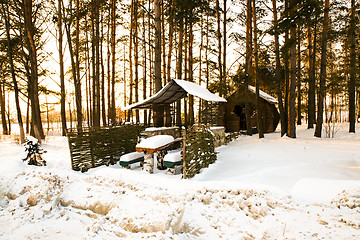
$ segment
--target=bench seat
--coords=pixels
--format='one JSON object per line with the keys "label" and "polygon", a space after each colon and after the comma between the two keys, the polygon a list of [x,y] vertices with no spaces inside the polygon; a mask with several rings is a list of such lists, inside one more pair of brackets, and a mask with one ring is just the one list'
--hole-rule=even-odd
{"label": "bench seat", "polygon": [[123,167],[127,167],[131,164],[144,161],[144,156],[142,152],[130,152],[132,153],[125,154],[120,157],[120,159],[119,164]]}
{"label": "bench seat", "polygon": [[174,166],[178,166],[182,165],[182,163],[181,150],[174,150],[176,151],[169,152],[169,153],[165,155],[164,160],[164,166],[168,168],[173,168]]}

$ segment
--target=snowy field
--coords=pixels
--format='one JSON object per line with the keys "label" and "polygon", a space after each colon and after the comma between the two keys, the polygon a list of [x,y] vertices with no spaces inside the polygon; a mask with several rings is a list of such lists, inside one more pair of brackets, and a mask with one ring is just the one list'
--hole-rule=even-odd
{"label": "snowy field", "polygon": [[316,239],[360,239],[360,127],[355,135],[347,133],[348,125],[341,125],[334,139],[318,139],[313,137],[313,130],[306,130],[305,125],[298,128],[296,139],[281,138],[278,133],[267,134],[261,141],[257,136],[242,136],[227,145],[218,148],[218,160],[191,180],[181,180],[179,176],[173,176],[157,171],[152,175],[146,173],[137,168],[131,170],[123,169],[118,166],[102,167],[83,173],[71,171],[67,139],[62,137],[49,137],[42,147],[49,152],[43,155],[48,163],[47,167],[28,166],[20,160],[25,156],[24,147],[3,139],[0,145],[0,239],[135,239]]}

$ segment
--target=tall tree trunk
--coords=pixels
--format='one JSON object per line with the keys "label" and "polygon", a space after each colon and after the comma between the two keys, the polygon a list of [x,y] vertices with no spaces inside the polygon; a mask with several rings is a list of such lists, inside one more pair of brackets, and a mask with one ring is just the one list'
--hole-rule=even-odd
{"label": "tall tree trunk", "polygon": [[[28,98],[27,103],[26,119],[26,134],[29,134],[30,130],[30,98]],[[10,135],[10,132],[9,133]]]}
{"label": "tall tree trunk", "polygon": [[[188,33],[188,24],[186,19],[185,30],[185,34],[184,38],[185,40],[184,47],[184,51],[185,55],[184,56],[184,79],[188,80],[189,76],[188,63],[189,65],[188,56],[188,46],[189,42]],[[187,102],[188,104],[187,98],[184,98],[184,123],[185,127],[188,127],[189,123],[188,113]]]}
{"label": "tall tree trunk", "polygon": [[32,130],[31,131],[32,135],[35,136],[41,143],[41,139],[45,138],[42,125],[40,107],[39,99],[38,78],[38,68],[37,57],[36,44],[34,39],[35,29],[32,19],[33,12],[32,11],[32,7],[33,3],[32,0],[24,0],[24,17],[26,36],[26,40],[30,57],[31,69],[31,78],[28,86],[29,94],[31,101]]}
{"label": "tall tree trunk", "polygon": [[23,125],[22,115],[21,112],[19,98],[19,90],[17,82],[15,73],[15,69],[13,59],[13,52],[11,44],[10,33],[10,15],[8,7],[9,6],[2,3],[2,11],[5,22],[6,33],[7,45],[7,54],[9,59],[11,76],[13,81],[13,85],[15,94],[15,100],[17,113],[17,117],[20,133],[20,141],[22,145],[25,141],[25,135]]}
{"label": "tall tree trunk", "polygon": [[93,100],[95,104],[94,113],[94,127],[100,127],[100,113],[101,115],[100,108],[100,56],[100,6],[99,1],[95,0],[93,0],[94,5],[95,21],[95,35],[93,41],[93,42],[95,46],[95,87],[94,85],[95,92],[95,96],[94,100]]}
{"label": "tall tree trunk", "polygon": [[[285,76],[285,80],[284,107],[284,111],[286,123],[284,124],[286,129],[286,133],[288,133],[289,121],[289,94],[290,78],[289,59],[289,40],[290,42],[289,35],[289,31],[290,30],[286,29],[284,39],[285,37],[285,41],[284,45],[286,46],[283,51],[284,70]],[[291,0],[285,0],[285,13],[286,17],[289,17],[289,1]]]}
{"label": "tall tree trunk", "polygon": [[[89,31],[86,31],[85,35],[86,39],[85,50],[85,55],[86,61],[85,60],[86,71],[86,94],[87,114],[87,119],[88,127],[92,126],[93,121],[92,118],[93,116],[92,111],[92,107],[91,84],[91,67],[90,58],[89,35]],[[88,29],[88,25],[87,16],[85,16],[85,28]]]}
{"label": "tall tree trunk", "polygon": [[222,77],[223,81],[222,94],[225,95],[225,92],[227,84],[227,72],[226,65],[227,55],[226,51],[227,43],[227,6],[227,0],[224,0],[223,19],[223,47],[224,45],[223,54],[223,66]]}
{"label": "tall tree trunk", "polygon": [[[161,39],[162,57],[162,71],[163,85],[166,85],[167,81],[166,74],[166,50],[165,45],[166,41],[165,36],[165,11],[164,0],[161,0]],[[165,115],[166,119],[168,117],[167,115],[168,113],[166,108],[165,111]]]}
{"label": "tall tree trunk", "polygon": [[301,125],[301,97],[302,93],[301,88],[301,29],[299,26],[297,29],[298,36],[297,47],[297,125]]}
{"label": "tall tree trunk", "polygon": [[[134,50],[135,70],[134,89],[135,91],[135,102],[138,102],[139,100],[139,67],[139,61],[138,38],[138,0],[134,0],[134,34],[133,38],[134,44]],[[140,122],[139,109],[135,110],[136,122],[137,123],[139,123]]]}
{"label": "tall tree trunk", "polygon": [[[126,82],[127,84],[126,77],[126,55],[127,57],[126,52],[126,43],[124,43],[123,46],[124,46],[123,53],[123,81],[124,87],[123,85],[124,89],[124,106],[126,106],[127,100],[127,95]],[[124,120],[125,121],[127,121],[127,114],[125,110],[124,115],[125,113]]]}
{"label": "tall tree trunk", "polygon": [[[206,88],[210,87],[209,86],[210,77],[209,57],[209,45],[210,41],[209,36],[210,32],[209,25],[210,25],[209,20],[209,11],[206,11],[206,45],[205,52],[206,70]],[[203,118],[203,122],[207,124],[208,123],[209,113],[209,102],[207,101],[205,101],[205,117]]]}
{"label": "tall tree trunk", "polygon": [[174,12],[173,7],[174,9],[174,0],[171,0],[170,14],[169,17],[169,44],[167,60],[167,81],[170,81],[171,77],[171,62],[173,47],[173,43],[174,27],[173,16]]}
{"label": "tall tree trunk", "polygon": [[76,74],[76,78],[74,78],[75,88],[75,97],[77,117],[77,127],[78,131],[82,131],[83,118],[82,111],[82,95],[81,90],[80,69],[80,62],[79,58],[80,50],[79,52],[80,46],[80,26],[79,22],[80,16],[80,5],[79,0],[76,0],[76,40],[75,45],[76,43],[75,56]]}
{"label": "tall tree trunk", "polygon": [[356,110],[355,99],[355,94],[356,74],[357,72],[356,67],[356,27],[355,20],[356,22],[355,15],[355,0],[351,0],[351,12],[349,40],[350,40],[350,80],[348,85],[349,97],[349,121],[350,123],[349,128],[349,132],[351,133],[355,133],[355,126],[356,118],[355,114]]}
{"label": "tall tree trunk", "polygon": [[[252,6],[252,0],[247,0],[246,11],[246,54],[245,69],[245,73],[246,77],[245,82],[246,94],[250,94],[248,92],[249,81],[250,82],[252,63],[252,19],[253,15]],[[247,131],[247,135],[252,135],[252,131],[250,103],[247,101],[245,104],[246,121]]]}
{"label": "tall tree trunk", "polygon": [[[131,14],[130,27],[129,52],[129,61],[130,79],[130,83],[129,100],[129,104],[132,104],[133,102],[133,69],[132,54],[133,48],[132,50],[133,43],[133,39],[134,29],[133,31],[134,25],[134,8],[135,0],[132,0],[131,5]],[[131,109],[128,111],[127,122],[130,122],[130,120],[132,116],[132,111]]]}
{"label": "tall tree trunk", "polygon": [[[193,41],[194,37],[193,32],[193,25],[191,21],[189,24],[189,80],[190,82],[194,82],[193,75]],[[194,97],[195,96],[191,95],[189,97],[189,124],[192,125],[193,125],[195,121],[194,114]]]}
{"label": "tall tree trunk", "polygon": [[[287,136],[291,138],[296,138],[296,84],[296,77],[297,69],[296,62],[297,64],[296,57],[297,57],[296,50],[296,36],[297,36],[295,23],[293,23],[290,28],[290,52],[291,76],[289,89],[288,110],[288,127]],[[295,4],[295,0],[290,0],[290,12],[294,14],[296,6]]]}
{"label": "tall tree trunk", "polygon": [[275,72],[275,76],[277,84],[278,108],[279,107],[281,126],[281,136],[285,135],[286,133],[286,128],[285,126],[287,125],[286,120],[283,103],[283,96],[282,92],[281,87],[283,81],[281,75],[280,51],[279,42],[279,32],[277,31],[278,27],[277,8],[276,4],[276,0],[272,0],[273,6],[273,19],[275,31],[274,37],[275,43],[275,57],[276,61],[275,64],[276,64],[275,68],[276,68]]}
{"label": "tall tree trunk", "polygon": [[218,49],[218,59],[219,77],[219,84],[220,88],[219,91],[219,95],[222,97],[224,93],[223,88],[224,90],[223,83],[224,85],[223,78],[223,71],[222,62],[221,60],[222,56],[221,37],[221,30],[220,23],[221,19],[220,14],[220,9],[219,0],[216,0],[216,9],[217,27],[217,31]]}
{"label": "tall tree trunk", "polygon": [[65,88],[64,69],[63,48],[63,31],[62,26],[63,22],[62,15],[62,1],[58,0],[58,39],[59,57],[60,77],[60,93],[61,113],[62,132],[62,136],[66,136],[66,132],[67,128],[66,123],[66,117],[65,100],[66,102],[65,95]]}
{"label": "tall tree trunk", "polygon": [[[146,41],[146,31],[145,16],[145,12],[144,10],[142,15],[143,33],[143,73],[143,99],[146,99],[147,95],[147,60]],[[148,120],[147,111],[145,108],[143,118],[145,118],[143,119],[145,127],[148,123]],[[145,0],[143,0],[143,5],[145,5]],[[150,44],[150,39],[148,39],[148,40]]]}
{"label": "tall tree trunk", "polygon": [[[183,47],[184,23],[183,18],[180,19],[179,34],[178,55],[177,60],[177,77],[178,79],[182,79],[183,52]],[[181,100],[178,100],[176,103],[176,124],[177,126],[181,126],[182,122],[181,121]]]}
{"label": "tall tree trunk", "polygon": [[[77,46],[75,46],[75,53],[74,51],[72,43],[71,34],[71,19],[69,22],[65,22],[65,27],[67,35],[70,55],[71,65],[72,74],[75,88],[75,97],[77,117],[77,128],[79,132],[82,131],[82,116],[81,95],[81,88],[80,81],[78,78],[79,75],[77,70],[78,66],[78,58],[76,57],[77,53]],[[76,39],[76,44],[78,44],[77,40]]]}
{"label": "tall tree trunk", "polygon": [[[308,129],[313,128],[313,126],[315,122],[315,76],[315,68],[314,70],[315,65],[313,62],[315,53],[313,43],[315,44],[315,41],[312,40],[312,31],[310,24],[307,27],[307,32],[308,52]],[[315,34],[314,36],[313,38],[315,38]]]}
{"label": "tall tree trunk", "polygon": [[317,137],[321,137],[322,131],[323,117],[323,113],[325,93],[325,85],[327,73],[326,72],[327,62],[326,64],[327,49],[329,21],[329,0],[325,0],[324,5],[324,15],[323,26],[322,41],[321,58],[320,79],[319,99],[318,102],[318,113],[316,126],[314,135]]}
{"label": "tall tree trunk", "polygon": [[[151,44],[149,44],[149,86],[149,95],[151,96],[153,93],[153,49]],[[152,30],[151,23],[152,15],[148,11],[148,35],[149,43],[151,43],[153,38],[152,37]],[[148,117],[148,121],[151,122],[151,117],[153,116],[153,112],[152,109],[149,109]],[[151,0],[149,0],[148,3],[148,8],[150,12],[151,9]]]}
{"label": "tall tree trunk", "polygon": [[[5,110],[5,96],[3,91],[3,87],[4,85],[1,80],[0,83],[0,107],[1,117],[2,121],[3,135],[9,135],[9,133],[7,125]],[[2,70],[2,65],[0,65],[0,66]]]}
{"label": "tall tree trunk", "polygon": [[101,110],[102,122],[103,126],[106,126],[107,124],[106,114],[105,99],[105,68],[104,64],[103,49],[104,31],[104,26],[103,15],[101,15],[101,21],[100,19],[101,24],[100,49],[100,57],[101,75]]}
{"label": "tall tree trunk", "polygon": [[[154,3],[155,11],[154,9],[155,15],[155,57],[154,70],[155,92],[156,92],[160,91],[162,87],[161,76],[161,35],[162,37],[161,30],[161,8],[160,4],[161,0],[155,0]],[[164,110],[162,106],[158,106],[154,107],[154,123],[155,127],[160,127],[164,125]]]}
{"label": "tall tree trunk", "polygon": [[[164,75],[166,74],[165,78],[165,82],[168,82],[172,79],[170,78],[171,72],[171,57],[173,46],[173,28],[174,30],[173,21],[173,0],[171,0],[170,10],[169,19],[169,42],[167,60],[167,64],[165,64],[166,57],[165,46],[164,44],[163,47],[163,53],[164,59],[163,57],[164,65],[163,63],[164,71]],[[171,108],[169,104],[165,109],[166,117],[166,126],[171,126],[172,120],[171,112]],[[163,36],[163,43],[165,40],[165,36]],[[163,33],[164,35],[165,31],[164,27],[163,28]],[[164,19],[163,20],[163,26],[164,26]],[[164,17],[164,12],[163,15]]]}
{"label": "tall tree trunk", "polygon": [[[200,39],[199,56],[199,84],[201,87],[202,79],[202,62],[203,62],[202,58],[203,40],[203,16],[201,16],[200,23]],[[202,123],[202,115],[203,102],[205,102],[201,99],[199,99],[198,119],[200,123],[201,121]]]}
{"label": "tall tree trunk", "polygon": [[[139,100],[139,59],[138,40],[138,0],[135,0],[134,13],[134,37],[133,35],[134,41],[134,48],[135,68],[135,82],[134,80],[135,86],[135,102],[138,102]],[[136,123],[139,123],[140,121],[139,110],[137,110],[135,111],[136,119]]]}
{"label": "tall tree trunk", "polygon": [[259,138],[264,138],[263,119],[263,112],[260,105],[260,99],[259,80],[260,82],[258,71],[258,62],[259,62],[258,57],[258,53],[257,32],[257,24],[256,9],[255,0],[253,0],[253,19],[254,37],[253,42],[254,40],[254,52],[255,68],[254,75],[256,86],[256,98],[257,118],[257,124],[259,136]]}

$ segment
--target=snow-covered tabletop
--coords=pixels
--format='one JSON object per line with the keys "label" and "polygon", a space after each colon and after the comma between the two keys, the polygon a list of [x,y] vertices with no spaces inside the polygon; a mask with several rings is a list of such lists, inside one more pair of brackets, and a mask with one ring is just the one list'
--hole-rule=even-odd
{"label": "snow-covered tabletop", "polygon": [[141,142],[136,145],[136,151],[140,152],[143,151],[147,151],[148,153],[152,153],[155,151],[160,150],[172,144],[174,141],[175,140],[173,136],[169,135],[158,135],[154,136],[141,140]]}

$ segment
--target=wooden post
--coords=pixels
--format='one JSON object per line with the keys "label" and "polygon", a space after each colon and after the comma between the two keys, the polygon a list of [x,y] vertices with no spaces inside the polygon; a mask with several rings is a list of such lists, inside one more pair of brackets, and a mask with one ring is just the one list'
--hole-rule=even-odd
{"label": "wooden post", "polygon": [[186,179],[186,130],[184,127],[182,130],[182,142],[183,140],[182,152],[183,154],[182,153],[183,169],[183,179]]}

